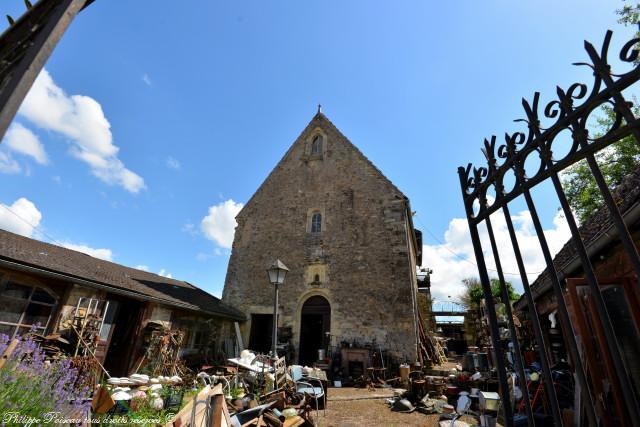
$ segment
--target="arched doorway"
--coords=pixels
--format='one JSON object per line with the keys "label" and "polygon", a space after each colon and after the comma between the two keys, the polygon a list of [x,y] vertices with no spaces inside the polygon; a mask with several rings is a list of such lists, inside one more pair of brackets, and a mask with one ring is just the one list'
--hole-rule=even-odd
{"label": "arched doorway", "polygon": [[318,358],[318,349],[326,349],[329,342],[330,323],[331,311],[329,302],[323,296],[312,296],[306,300],[302,307],[301,313],[300,332],[299,356],[298,360],[300,364],[311,366]]}

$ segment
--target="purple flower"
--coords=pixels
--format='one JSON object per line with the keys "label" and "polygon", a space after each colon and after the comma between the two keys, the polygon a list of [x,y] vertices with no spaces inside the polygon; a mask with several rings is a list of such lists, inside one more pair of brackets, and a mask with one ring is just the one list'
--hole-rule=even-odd
{"label": "purple flower", "polygon": [[[0,403],[4,411],[9,408],[29,414],[37,416],[44,412],[59,411],[65,414],[75,406],[82,409],[83,414],[87,414],[90,406],[89,396],[90,391],[85,378],[79,375],[78,369],[72,367],[71,361],[66,359],[47,362],[43,349],[34,341],[32,336],[18,338],[18,345],[5,364],[0,370],[0,393],[3,397],[4,404]],[[6,349],[9,338],[5,335],[0,335],[0,350]]]}
{"label": "purple flower", "polygon": [[0,334],[0,354],[3,354],[9,344],[9,336],[5,334]]}

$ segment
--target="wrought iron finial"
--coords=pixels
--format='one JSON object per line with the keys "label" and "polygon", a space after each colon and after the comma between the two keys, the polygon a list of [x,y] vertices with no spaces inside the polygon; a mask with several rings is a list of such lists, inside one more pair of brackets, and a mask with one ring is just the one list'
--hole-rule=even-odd
{"label": "wrought iron finial", "polygon": [[[610,140],[629,126],[624,123],[633,123],[636,119],[631,111],[629,102],[621,96],[623,91],[640,79],[640,64],[635,63],[640,57],[640,38],[633,38],[625,43],[619,53],[620,61],[632,64],[633,68],[614,75],[608,60],[612,37],[612,32],[608,30],[599,49],[585,40],[584,49],[589,62],[575,62],[574,65],[587,65],[593,72],[593,79],[591,83],[576,82],[566,87],[556,86],[551,100],[543,102],[540,92],[535,92],[531,98],[521,100],[524,117],[514,121],[524,126],[519,130],[504,133],[504,144],[497,143],[494,135],[483,141],[482,150],[485,158],[484,165],[470,165],[458,169],[468,211],[476,201],[482,203],[489,191],[495,191],[497,195],[502,194],[506,177],[513,173],[515,184],[512,189],[504,193],[505,200],[510,200],[518,196],[521,186],[528,182],[534,185],[552,173],[552,169],[562,169],[572,162],[576,155],[584,157],[583,150],[588,144],[607,145]],[[597,118],[597,111],[604,105],[610,106],[615,114],[615,120],[604,135],[589,136],[588,120]],[[568,132],[572,140],[569,150],[562,150],[562,140]],[[494,211],[495,207],[491,206],[477,215],[477,221]]]}

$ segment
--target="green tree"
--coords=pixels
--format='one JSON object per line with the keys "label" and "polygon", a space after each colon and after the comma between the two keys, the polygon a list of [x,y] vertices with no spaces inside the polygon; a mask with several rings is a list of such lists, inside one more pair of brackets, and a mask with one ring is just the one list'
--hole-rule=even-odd
{"label": "green tree", "polygon": [[[627,4],[620,9],[616,10],[616,14],[619,16],[618,23],[622,24],[626,26],[633,26],[637,27],[640,17],[640,3],[635,3],[635,6],[631,1],[631,5]],[[637,28],[635,37],[640,37],[640,28]]]}
{"label": "green tree", "polygon": [[[583,160],[573,165],[563,173],[563,183],[570,206],[579,220],[583,222],[603,204],[602,196],[593,177],[587,162]],[[596,159],[601,169],[607,185],[613,189],[620,183],[625,176],[633,172],[638,166],[640,159],[640,146],[633,136],[629,136],[618,141],[596,155]],[[638,24],[640,17],[640,3],[630,2],[615,12],[618,16],[618,23],[635,27],[635,37],[640,37],[640,28]],[[615,113],[612,107],[608,105],[602,108],[603,115],[597,119],[596,129],[589,129],[598,137],[606,133],[615,121]],[[637,106],[633,106],[633,113],[637,116],[640,111]],[[635,65],[640,64],[640,58],[635,61]]]}
{"label": "green tree", "polygon": [[[479,279],[475,277],[464,278],[463,280],[466,290],[461,298],[461,302],[471,309],[476,308],[484,297],[484,293]],[[491,290],[493,298],[502,300],[502,294],[500,288],[500,283],[498,279],[492,277],[491,282]],[[510,301],[517,301],[521,296],[516,292],[511,282],[505,282]]]}
{"label": "green tree", "polygon": [[[567,168],[563,174],[563,184],[570,206],[579,220],[583,222],[599,208],[603,203],[602,195],[585,159]],[[627,175],[633,172],[640,163],[640,146],[633,136],[629,135],[597,153],[596,160],[609,188],[614,189],[623,179]],[[598,118],[596,127],[595,136],[599,137],[606,133],[611,127],[615,121],[616,115],[612,107],[607,105],[602,107],[603,116]],[[640,113],[640,109],[635,105],[632,110],[636,116]]]}

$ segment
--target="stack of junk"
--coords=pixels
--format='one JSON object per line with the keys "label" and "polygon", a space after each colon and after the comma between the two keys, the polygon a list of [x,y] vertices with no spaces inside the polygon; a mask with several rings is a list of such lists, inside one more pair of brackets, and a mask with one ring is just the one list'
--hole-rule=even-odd
{"label": "stack of junk", "polygon": [[400,377],[394,392],[394,397],[386,400],[392,411],[410,413],[416,411],[426,414],[440,414],[440,427],[466,427],[475,425],[496,426],[501,400],[498,390],[498,381],[496,371],[491,369],[489,353],[477,351],[477,347],[469,347],[470,351],[462,356],[462,362],[449,370],[423,369],[419,364],[412,366],[400,365]]}
{"label": "stack of junk", "polygon": [[[179,375],[151,377],[144,374],[133,374],[126,378],[110,378],[105,385],[98,386],[92,404],[93,413],[113,415],[125,415],[133,408],[136,397],[152,399],[153,406],[159,410],[172,411],[176,415],[166,422],[165,427],[203,426],[256,427],[263,426],[286,427],[315,425],[326,404],[326,377],[321,370],[299,366],[286,366],[284,357],[274,359],[266,355],[257,355],[248,350],[243,350],[238,358],[229,359],[229,364],[218,367],[210,367],[194,376],[192,386],[188,386]],[[184,395],[189,390],[194,394],[191,398]],[[166,395],[167,385],[170,392]],[[164,361],[165,366],[171,364]]]}

